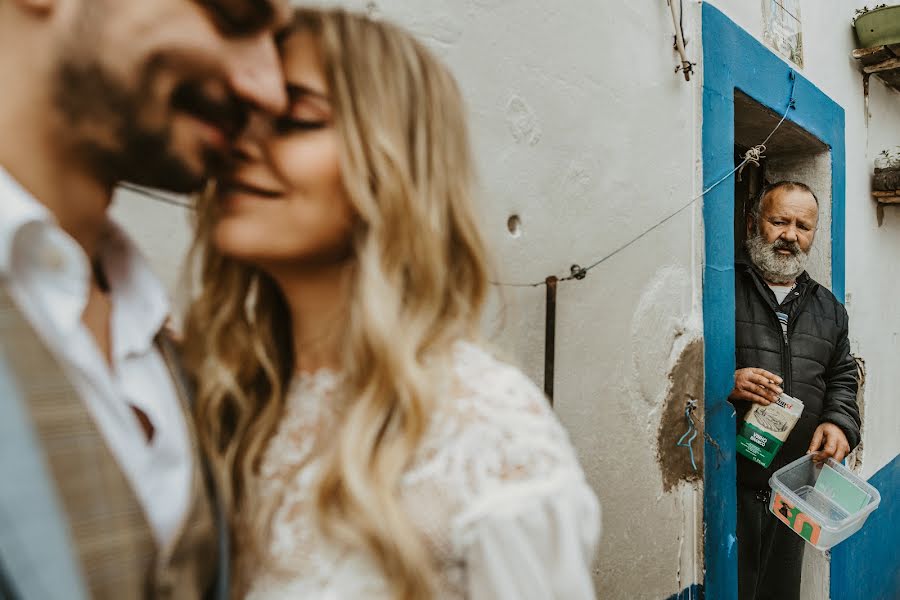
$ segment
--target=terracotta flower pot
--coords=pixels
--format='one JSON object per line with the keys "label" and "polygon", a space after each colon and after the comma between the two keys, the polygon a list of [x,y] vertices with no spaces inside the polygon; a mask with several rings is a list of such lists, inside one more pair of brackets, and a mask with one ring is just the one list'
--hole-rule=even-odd
{"label": "terracotta flower pot", "polygon": [[900,43],[900,5],[895,5],[874,9],[861,15],[855,20],[854,25],[861,48],[867,48]]}

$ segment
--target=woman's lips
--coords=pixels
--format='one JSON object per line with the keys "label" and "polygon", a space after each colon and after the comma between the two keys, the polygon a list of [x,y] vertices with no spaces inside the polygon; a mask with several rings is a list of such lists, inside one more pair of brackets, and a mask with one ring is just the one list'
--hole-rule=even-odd
{"label": "woman's lips", "polygon": [[251,183],[242,181],[231,180],[223,182],[226,194],[230,194],[237,193],[255,196],[268,199],[272,199],[279,198],[283,195],[281,191],[268,188]]}

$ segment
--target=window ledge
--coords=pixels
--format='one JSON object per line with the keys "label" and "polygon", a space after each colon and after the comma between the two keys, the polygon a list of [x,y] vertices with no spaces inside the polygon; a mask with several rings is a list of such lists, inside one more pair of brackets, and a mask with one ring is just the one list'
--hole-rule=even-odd
{"label": "window ledge", "polygon": [[858,49],[852,52],[853,58],[857,60],[863,73],[869,75],[875,74],[889,86],[900,91],[900,44],[889,45]]}

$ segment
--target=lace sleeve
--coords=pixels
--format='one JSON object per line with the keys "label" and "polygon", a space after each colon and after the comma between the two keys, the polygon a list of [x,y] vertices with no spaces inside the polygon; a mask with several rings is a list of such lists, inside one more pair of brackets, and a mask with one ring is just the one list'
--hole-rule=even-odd
{"label": "lace sleeve", "polygon": [[565,485],[536,489],[506,498],[464,523],[463,554],[466,566],[466,599],[471,600],[592,600],[596,597],[590,569],[599,535],[599,505],[591,490],[582,482],[573,481]]}
{"label": "lace sleeve", "polygon": [[567,434],[550,408],[545,396],[521,371],[501,362],[474,345],[463,345],[457,351],[455,375],[456,386],[451,401],[441,405],[416,467],[408,474],[410,478],[421,480],[441,480],[454,489],[460,503],[456,514],[454,530],[464,537],[468,524],[501,507],[507,498],[518,496],[548,496],[563,488],[577,486],[587,488],[583,473]]}
{"label": "lace sleeve", "polygon": [[567,434],[551,410],[542,392],[520,371],[502,363],[474,347],[466,347],[457,363],[458,392],[442,417],[436,420],[440,427],[429,448],[430,478],[439,477],[454,487],[462,500],[451,526],[454,544],[466,563],[469,598],[564,598],[569,599],[594,598],[590,567],[599,535],[600,506],[585,478]]}

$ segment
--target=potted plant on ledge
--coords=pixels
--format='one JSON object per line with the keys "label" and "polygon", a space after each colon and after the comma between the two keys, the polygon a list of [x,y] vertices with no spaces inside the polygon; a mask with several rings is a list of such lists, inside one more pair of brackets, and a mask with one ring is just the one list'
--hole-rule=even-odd
{"label": "potted plant on ledge", "polygon": [[870,48],[896,44],[900,44],[900,5],[892,5],[880,4],[871,9],[864,7],[856,10],[856,15],[853,22],[861,48]]}
{"label": "potted plant on ledge", "polygon": [[883,150],[875,161],[875,168],[873,180],[873,194],[878,202],[894,204],[900,203],[900,145],[892,150]]}

